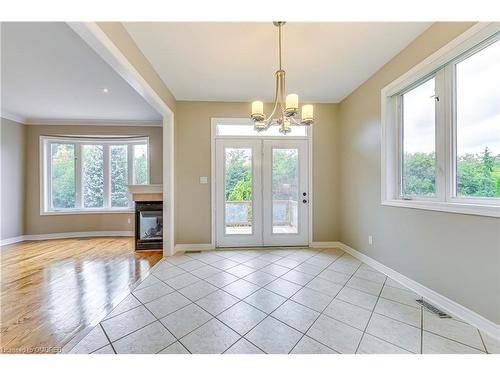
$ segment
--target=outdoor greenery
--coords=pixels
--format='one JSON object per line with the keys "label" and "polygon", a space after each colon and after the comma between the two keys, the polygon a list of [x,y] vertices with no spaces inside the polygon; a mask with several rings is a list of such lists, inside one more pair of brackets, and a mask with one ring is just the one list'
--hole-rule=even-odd
{"label": "outdoor greenery", "polygon": [[147,184],[148,180],[147,157],[147,145],[134,145],[134,157],[133,161],[134,175],[134,184]]}
{"label": "outdoor greenery", "polygon": [[229,149],[226,154],[226,180],[225,193],[226,201],[249,201],[252,197],[252,174],[251,157],[246,149]]}
{"label": "outdoor greenery", "polygon": [[273,200],[296,200],[298,195],[298,153],[296,149],[273,149],[272,182],[272,196]]}
{"label": "outdoor greenery", "polygon": [[52,204],[54,208],[71,208],[75,207],[75,163],[74,144],[51,144],[51,174],[52,196]]}
{"label": "outdoor greenery", "polygon": [[83,206],[86,208],[99,208],[103,207],[104,199],[104,183],[103,170],[104,164],[103,145],[84,145],[82,149],[83,158],[82,161],[83,170],[82,174],[83,184]]}
{"label": "outdoor greenery", "polygon": [[110,147],[111,175],[111,207],[128,207],[128,170],[127,147],[126,145],[122,145],[116,146],[114,145]]}
{"label": "outdoor greenery", "polygon": [[[52,207],[57,209],[62,208],[74,208],[76,200],[75,159],[75,144],[58,144],[52,143],[51,148],[51,181]],[[82,162],[83,206],[87,208],[102,208],[104,204],[104,149],[102,145],[82,145]],[[110,145],[110,189],[111,207],[128,207],[128,145]],[[142,148],[133,157],[135,184],[146,184],[148,180],[147,159],[147,145],[133,146]]]}
{"label": "outdoor greenery", "polygon": [[[481,154],[465,154],[458,157],[457,164],[457,195],[468,197],[500,197],[500,154],[494,156],[487,147]],[[406,195],[417,195],[430,196],[435,194],[435,153],[405,153],[404,159],[403,176],[403,190]]]}
{"label": "outdoor greenery", "polygon": [[[226,159],[226,187],[225,191],[226,201],[246,201],[251,200],[252,194],[252,174],[251,165],[247,151],[243,149],[231,149],[227,152]],[[298,190],[297,171],[298,165],[298,152],[294,149],[274,149],[273,156],[273,170],[272,174],[273,188],[273,199],[278,200],[285,200],[298,196]]]}

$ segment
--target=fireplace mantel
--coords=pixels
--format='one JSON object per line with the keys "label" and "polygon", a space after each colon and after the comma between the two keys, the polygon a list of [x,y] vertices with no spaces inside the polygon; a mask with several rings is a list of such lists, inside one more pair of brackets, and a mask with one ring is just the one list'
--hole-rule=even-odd
{"label": "fireplace mantel", "polygon": [[132,200],[136,202],[153,201],[163,201],[163,188],[162,184],[151,184],[147,185],[128,185],[129,192],[132,196]]}

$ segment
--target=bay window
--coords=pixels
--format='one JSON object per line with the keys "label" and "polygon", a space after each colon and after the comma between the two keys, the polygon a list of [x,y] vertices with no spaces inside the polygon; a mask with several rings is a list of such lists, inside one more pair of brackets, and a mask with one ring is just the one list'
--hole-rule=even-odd
{"label": "bay window", "polygon": [[382,90],[382,204],[387,205],[500,217],[500,33],[497,25],[478,24],[475,28],[450,43]]}
{"label": "bay window", "polygon": [[76,137],[56,137],[42,136],[40,140],[41,160],[41,214],[101,212],[119,212],[130,211],[132,204],[128,191],[128,184],[147,184],[149,180],[148,138],[130,137],[114,138]]}

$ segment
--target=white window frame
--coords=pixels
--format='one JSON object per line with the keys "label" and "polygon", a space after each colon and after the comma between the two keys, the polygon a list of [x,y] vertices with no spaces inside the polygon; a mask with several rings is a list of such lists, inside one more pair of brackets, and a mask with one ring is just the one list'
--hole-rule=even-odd
{"label": "white window frame", "polygon": [[[456,156],[455,81],[455,65],[490,44],[500,40],[500,27],[498,23],[478,23],[381,90],[381,201],[381,205],[496,217],[500,217],[500,198],[457,197],[455,183]],[[402,146],[401,95],[421,83],[434,76],[436,80],[436,94],[440,100],[436,108],[436,195],[432,197],[410,196],[403,196],[401,185]]]}
{"label": "white window frame", "polygon": [[[129,195],[129,202],[127,207],[111,207],[110,158],[110,146],[119,145],[127,145],[128,169],[128,185],[134,185],[133,150],[134,145],[147,145],[147,184],[150,184],[150,152],[149,137],[85,137],[63,136],[40,136],[40,215],[88,214],[105,213],[129,213],[133,212],[133,202]],[[50,145],[55,143],[59,144],[63,143],[75,145],[75,208],[52,208],[51,185],[51,162]],[[104,206],[101,208],[83,208],[83,202],[82,157],[82,145],[102,145],[104,152],[104,164],[103,168],[104,184]]]}

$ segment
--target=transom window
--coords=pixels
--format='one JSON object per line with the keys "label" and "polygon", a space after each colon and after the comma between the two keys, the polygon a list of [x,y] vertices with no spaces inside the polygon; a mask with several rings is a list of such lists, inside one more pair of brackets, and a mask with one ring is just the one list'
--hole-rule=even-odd
{"label": "transom window", "polygon": [[128,185],[135,184],[147,184],[149,180],[148,138],[129,137],[125,138],[61,137],[51,137],[41,136],[41,171],[42,213],[97,212],[112,212],[129,210],[132,204],[128,191]]}
{"label": "transom window", "polygon": [[390,205],[495,216],[500,216],[500,34],[493,28],[486,27],[475,35],[457,43],[454,49],[445,48],[411,71],[382,90],[383,133],[382,140],[382,204]]}
{"label": "transom window", "polygon": [[214,118],[213,120],[216,124],[215,129],[216,133],[215,136],[228,138],[233,137],[243,137],[247,138],[252,137],[260,137],[297,138],[308,137],[310,132],[308,126],[295,126],[292,132],[285,135],[279,132],[279,126],[273,125],[262,131],[255,130],[253,121],[251,119],[237,118]]}

